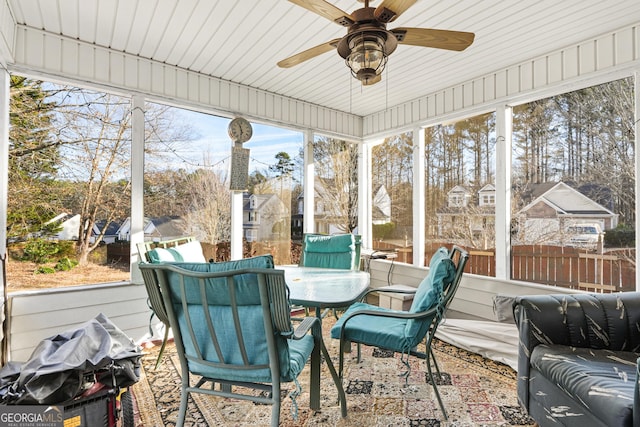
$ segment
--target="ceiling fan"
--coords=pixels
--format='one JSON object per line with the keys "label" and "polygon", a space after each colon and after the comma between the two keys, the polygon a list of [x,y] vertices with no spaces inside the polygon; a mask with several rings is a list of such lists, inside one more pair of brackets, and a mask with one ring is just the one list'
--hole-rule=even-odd
{"label": "ceiling fan", "polygon": [[358,0],[364,2],[364,7],[356,10],[349,14],[325,0],[288,0],[338,24],[348,28],[347,34],[343,38],[334,39],[296,54],[277,63],[280,68],[288,68],[337,48],[339,55],[344,58],[354,77],[361,81],[363,85],[371,85],[379,82],[389,55],[394,52],[398,44],[462,51],[473,43],[474,33],[422,28],[409,28],[403,27],[387,30],[386,25],[395,20],[418,0],[384,0],[376,7],[369,7],[370,0]]}

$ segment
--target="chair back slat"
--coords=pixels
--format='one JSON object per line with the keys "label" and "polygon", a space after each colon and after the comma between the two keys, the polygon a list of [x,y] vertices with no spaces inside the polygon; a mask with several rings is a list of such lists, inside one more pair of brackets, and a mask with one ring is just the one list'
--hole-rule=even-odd
{"label": "chair back slat", "polygon": [[[271,371],[269,349],[274,348],[272,358],[278,361],[278,350],[273,330],[286,334],[292,330],[288,291],[282,270],[266,269],[242,269],[233,271],[210,273],[188,271],[171,264],[145,264],[140,269],[155,270],[170,319],[174,317],[172,324],[178,324],[174,331],[177,341],[182,341],[184,357],[190,364],[225,369]],[[255,346],[265,349],[256,355]]]}
{"label": "chair back slat", "polygon": [[266,280],[266,284],[269,294],[269,299],[271,302],[271,313],[273,320],[273,326],[277,332],[285,336],[293,332],[293,326],[291,320],[291,309],[289,301],[289,289],[285,281],[284,275],[278,275],[270,274],[265,276]]}
{"label": "chair back slat", "polygon": [[236,333],[236,340],[244,365],[249,366],[250,364],[243,334],[243,329],[238,309],[238,305],[235,282],[233,277],[229,276],[226,278],[227,286],[229,291],[231,312],[233,320],[235,333]]}
{"label": "chair back slat", "polygon": [[[208,311],[204,311],[208,331],[211,338],[214,349],[218,359],[224,363],[224,357],[218,338],[214,324],[214,322],[210,315]],[[200,287],[200,292],[203,303],[203,307],[207,307],[209,303],[206,291],[206,282],[204,278],[200,278],[198,282]],[[185,299],[183,293],[183,298]]]}

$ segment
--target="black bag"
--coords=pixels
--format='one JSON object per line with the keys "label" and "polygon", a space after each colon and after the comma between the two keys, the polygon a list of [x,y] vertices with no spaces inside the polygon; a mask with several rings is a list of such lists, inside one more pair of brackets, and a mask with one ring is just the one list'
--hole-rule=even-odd
{"label": "black bag", "polygon": [[[0,404],[55,404],[64,402],[74,398],[81,394],[87,386],[87,376],[110,387],[127,387],[137,382],[140,375],[140,359],[142,355],[141,349],[103,314],[99,315],[84,324],[80,328],[66,331],[58,335],[42,340],[25,363],[7,363],[0,371]],[[101,375],[94,374],[103,370]]]}

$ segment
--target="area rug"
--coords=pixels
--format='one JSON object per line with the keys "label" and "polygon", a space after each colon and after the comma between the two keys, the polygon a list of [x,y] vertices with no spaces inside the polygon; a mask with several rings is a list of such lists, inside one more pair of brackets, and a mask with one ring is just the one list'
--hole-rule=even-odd
{"label": "area rug", "polygon": [[[336,390],[325,363],[322,368],[321,411],[309,410],[308,366],[299,378],[304,392],[296,399],[297,412],[288,397],[283,398],[280,426],[480,426],[530,426],[535,424],[518,405],[516,395],[516,374],[509,366],[495,362],[437,340],[434,347],[441,374],[438,380],[438,387],[450,419],[445,421],[440,410],[431,385],[427,383],[425,361],[411,357],[408,382],[400,375],[407,371],[398,354],[370,347],[362,346],[362,362],[357,363],[354,352],[347,355],[344,384],[347,395],[348,416],[341,419]],[[150,348],[143,358],[143,375],[133,389],[139,415],[139,426],[175,426],[180,398],[180,375],[179,362],[174,346],[169,343],[158,370],[154,369],[159,347]],[[196,394],[189,399],[185,426],[266,426],[270,425],[271,407],[246,401],[226,399]],[[334,364],[337,368],[338,342],[327,337],[325,341]],[[326,318],[323,327],[324,331],[329,331],[333,319]],[[283,395],[287,395],[294,387],[286,383],[283,387]]]}

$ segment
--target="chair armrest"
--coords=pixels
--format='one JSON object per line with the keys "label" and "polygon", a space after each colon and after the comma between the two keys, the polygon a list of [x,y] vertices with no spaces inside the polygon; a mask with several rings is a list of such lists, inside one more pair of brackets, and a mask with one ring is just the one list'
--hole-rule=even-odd
{"label": "chair armrest", "polygon": [[418,319],[435,316],[437,312],[437,307],[424,311],[415,313],[392,310],[370,310],[364,309],[355,311],[349,314],[343,315],[343,323],[342,330],[344,331],[347,322],[354,317],[361,315],[370,315],[380,317],[384,317],[408,319]]}
{"label": "chair armrest", "polygon": [[390,286],[388,286],[368,289],[361,297],[361,301],[364,301],[367,295],[375,292],[384,293],[410,294],[416,294],[417,288],[412,289],[400,288],[394,288],[394,284]]}
{"label": "chair armrest", "polygon": [[296,327],[293,333],[290,337],[291,339],[298,340],[304,337],[314,326],[318,327],[321,321],[316,317],[306,317],[301,319],[299,324]]}

